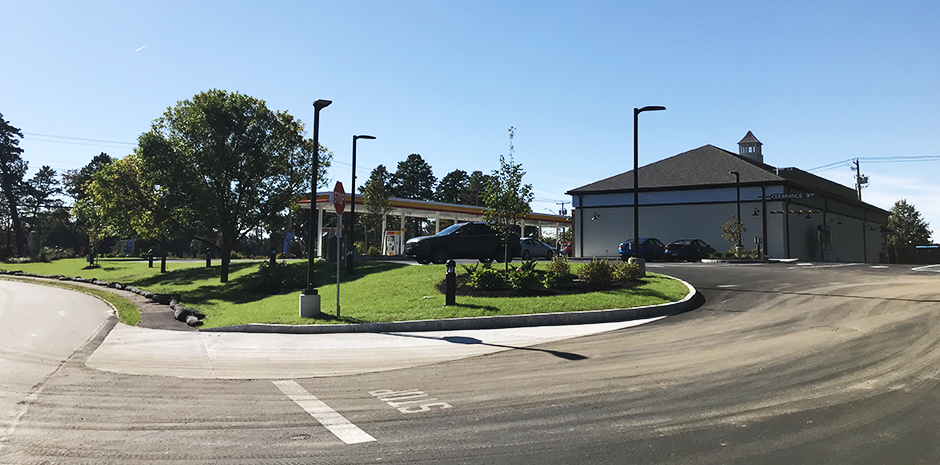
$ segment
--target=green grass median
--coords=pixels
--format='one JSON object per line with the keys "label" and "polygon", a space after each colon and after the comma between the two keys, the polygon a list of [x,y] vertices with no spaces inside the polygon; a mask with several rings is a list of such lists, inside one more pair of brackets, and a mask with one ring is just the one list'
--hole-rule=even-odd
{"label": "green grass median", "polygon": [[[682,299],[689,291],[680,281],[650,272],[640,285],[627,289],[614,289],[578,294],[538,297],[457,297],[455,306],[444,306],[444,296],[435,286],[444,279],[445,269],[443,265],[413,266],[402,262],[362,261],[351,276],[341,276],[340,293],[340,318],[336,319],[336,263],[316,262],[314,278],[321,300],[322,318],[299,318],[299,291],[276,294],[264,292],[257,261],[232,262],[228,283],[219,283],[218,261],[207,269],[204,262],[168,262],[168,273],[159,274],[159,263],[148,269],[147,262],[135,260],[101,260],[99,268],[85,269],[86,261],[79,259],[66,259],[48,263],[2,264],[1,269],[48,275],[77,276],[124,283],[156,293],[180,293],[183,303],[207,314],[204,328],[252,323],[289,324],[359,323],[579,311],[635,307],[673,302]],[[305,261],[291,264],[305,268]],[[572,271],[576,271],[580,264],[572,263]]]}

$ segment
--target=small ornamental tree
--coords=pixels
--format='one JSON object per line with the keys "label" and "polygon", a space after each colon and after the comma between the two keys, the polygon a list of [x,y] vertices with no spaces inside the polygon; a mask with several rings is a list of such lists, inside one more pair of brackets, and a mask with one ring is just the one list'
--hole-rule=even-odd
{"label": "small ornamental tree", "polygon": [[746,230],[743,224],[734,215],[733,217],[719,228],[723,231],[722,238],[723,238],[731,243],[731,248],[734,249],[736,245],[740,242],[742,235]]}
{"label": "small ornamental tree", "polygon": [[495,229],[502,239],[504,244],[504,261],[507,273],[510,259],[508,242],[520,220],[525,218],[531,211],[530,203],[533,199],[532,184],[522,184],[522,179],[525,174],[520,164],[514,164],[512,156],[514,151],[512,141],[515,127],[510,127],[510,154],[508,162],[504,156],[500,155],[500,169],[492,174],[484,194],[484,218]]}

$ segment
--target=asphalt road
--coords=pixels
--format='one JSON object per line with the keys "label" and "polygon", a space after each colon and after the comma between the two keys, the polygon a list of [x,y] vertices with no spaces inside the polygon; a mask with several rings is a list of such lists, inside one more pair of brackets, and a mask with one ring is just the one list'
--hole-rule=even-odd
{"label": "asphalt road", "polygon": [[[940,276],[935,268],[789,265],[649,264],[649,270],[676,276],[694,284],[707,298],[702,308],[641,326],[391,371],[319,378],[222,380],[132,375],[102,371],[85,366],[100,336],[56,366],[29,391],[14,382],[10,397],[23,396],[14,410],[15,421],[0,423],[0,463],[512,463],[775,464],[812,463],[903,464],[940,464]],[[8,317],[22,305],[54,305],[30,303],[4,285],[7,300],[0,309],[4,329],[23,324]],[[26,345],[1,342],[4,360]],[[0,385],[9,390],[11,377],[4,370]],[[454,345],[473,343],[468,337],[453,337]],[[32,356],[22,354],[19,363],[38,364]],[[81,331],[86,339],[96,331],[93,323]]]}

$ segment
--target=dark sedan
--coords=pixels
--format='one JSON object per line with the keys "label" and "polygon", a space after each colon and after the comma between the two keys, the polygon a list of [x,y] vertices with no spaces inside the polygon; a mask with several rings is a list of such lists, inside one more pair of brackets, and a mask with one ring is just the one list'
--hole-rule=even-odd
{"label": "dark sedan", "polygon": [[[664,246],[662,242],[655,238],[640,238],[639,243],[638,254],[647,261],[664,260]],[[621,243],[618,248],[619,255],[621,260],[626,261],[635,254],[633,247],[634,239],[630,239]]]}
{"label": "dark sedan", "polygon": [[716,251],[709,245],[700,239],[680,239],[665,246],[665,260],[670,261],[677,260],[696,261],[707,258]]}

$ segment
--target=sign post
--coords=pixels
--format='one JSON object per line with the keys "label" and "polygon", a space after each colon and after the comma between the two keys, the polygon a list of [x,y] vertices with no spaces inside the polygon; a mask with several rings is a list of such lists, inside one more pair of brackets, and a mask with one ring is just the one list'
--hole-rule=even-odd
{"label": "sign post", "polygon": [[342,242],[341,238],[342,230],[342,218],[345,208],[345,193],[344,188],[341,182],[337,181],[333,190],[333,202],[337,217],[337,252],[336,259],[337,263],[336,280],[336,317],[340,318],[340,266],[342,255]]}

